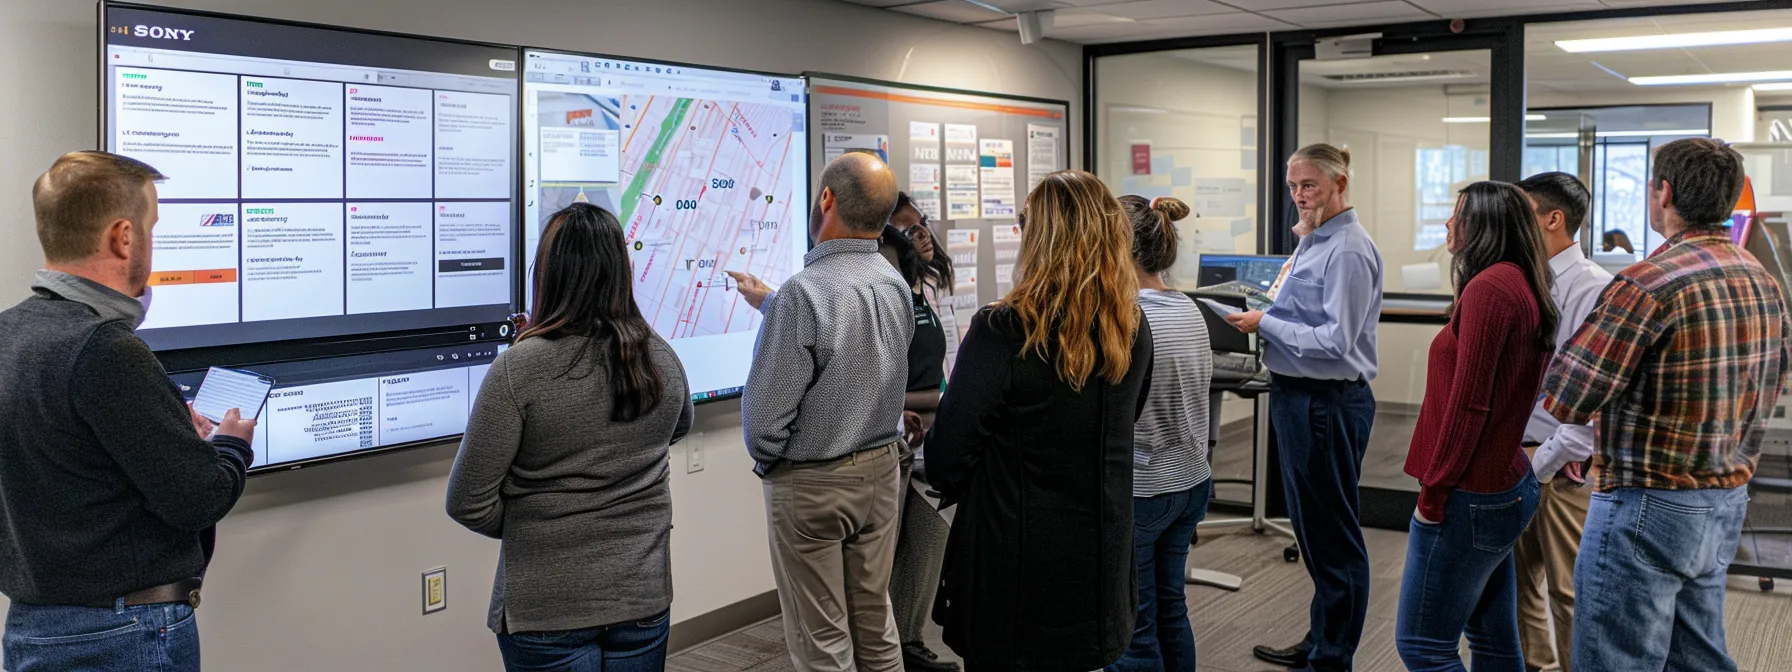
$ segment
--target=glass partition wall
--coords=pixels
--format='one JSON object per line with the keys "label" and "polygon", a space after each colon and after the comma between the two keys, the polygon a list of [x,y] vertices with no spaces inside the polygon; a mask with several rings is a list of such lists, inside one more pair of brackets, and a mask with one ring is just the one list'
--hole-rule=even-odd
{"label": "glass partition wall", "polygon": [[[1200,284],[1197,271],[1202,255],[1258,253],[1260,242],[1259,116],[1262,99],[1260,84],[1261,45],[1254,42],[1110,56],[1092,60],[1093,95],[1090,116],[1094,121],[1090,167],[1116,195],[1181,198],[1193,212],[1177,225],[1182,252],[1166,277],[1167,285],[1191,291]],[[1251,505],[1254,474],[1255,402],[1225,392],[1213,455],[1216,501],[1243,509]]]}
{"label": "glass partition wall", "polygon": [[[1458,33],[1446,21],[1088,46],[1086,54],[1086,164],[1118,194],[1179,197],[1190,202],[1198,215],[1183,223],[1183,263],[1171,275],[1172,284],[1192,287],[1199,254],[1286,254],[1294,249],[1293,211],[1282,184],[1284,158],[1302,144],[1323,141],[1348,147],[1353,155],[1352,201],[1384,254],[1386,299],[1379,329],[1380,371],[1374,385],[1380,406],[1362,481],[1364,523],[1404,530],[1418,489],[1402,466],[1425,387],[1425,354],[1445,318],[1392,308],[1397,302],[1446,306],[1451,296],[1450,257],[1441,243],[1458,188],[1477,179],[1515,180],[1555,169],[1580,176],[1593,195],[1592,211],[1581,229],[1582,248],[1615,271],[1644,257],[1663,241],[1649,226],[1646,198],[1653,149],[1676,138],[1706,136],[1744,145],[1758,200],[1755,230],[1775,240],[1779,254],[1792,247],[1785,228],[1792,202],[1792,126],[1792,81],[1760,80],[1788,73],[1792,41],[1738,42],[1660,48],[1660,35],[1792,27],[1792,4],[1776,1],[1755,6],[1678,6],[1567,15],[1472,20]],[[1745,567],[1791,568],[1792,424],[1778,416],[1770,424],[1751,509]],[[1227,401],[1215,461],[1220,478],[1248,479],[1249,402]],[[1266,478],[1271,515],[1280,515],[1280,479]],[[1273,434],[1261,420],[1255,423],[1275,474]],[[1244,486],[1219,485],[1221,499],[1247,500]],[[1578,40],[1621,39],[1592,49]]]}

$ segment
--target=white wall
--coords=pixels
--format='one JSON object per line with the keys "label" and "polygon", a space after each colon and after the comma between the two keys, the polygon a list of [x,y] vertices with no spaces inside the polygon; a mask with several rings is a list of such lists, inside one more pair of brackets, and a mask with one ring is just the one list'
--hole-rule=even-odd
{"label": "white wall", "polygon": [[[211,570],[201,615],[206,667],[215,670],[491,670],[499,667],[495,644],[482,623],[498,546],[457,527],[441,512],[445,478],[456,447],[444,446],[253,479],[243,503],[220,526],[219,555]],[[915,83],[1070,100],[1072,165],[1081,165],[1081,50],[1057,41],[1022,47],[1014,34],[960,26],[828,0],[516,0],[505,2],[458,0],[170,0],[171,4],[202,9],[415,33],[784,72],[817,70]],[[17,65],[0,72],[0,227],[0,306],[25,297],[32,273],[41,263],[32,223],[28,186],[60,153],[95,145],[96,14],[92,0],[6,0],[0,23],[0,56]],[[699,442],[706,447],[706,471],[686,476],[683,445],[673,453],[675,622],[772,590],[760,490],[740,443],[738,403],[726,402],[698,408]],[[444,564],[449,567],[450,606],[445,614],[419,616],[419,573]]]}

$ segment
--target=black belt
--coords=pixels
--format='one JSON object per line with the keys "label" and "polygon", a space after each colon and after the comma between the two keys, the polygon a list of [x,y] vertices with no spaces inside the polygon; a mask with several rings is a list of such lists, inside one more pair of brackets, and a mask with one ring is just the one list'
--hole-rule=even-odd
{"label": "black belt", "polygon": [[1332,390],[1342,388],[1358,388],[1366,385],[1367,381],[1361,376],[1351,380],[1321,379],[1276,374],[1272,372],[1272,383],[1278,385],[1294,389],[1317,390]]}
{"label": "black belt", "polygon": [[[190,578],[129,593],[122,598],[124,606],[142,606],[169,603],[186,603],[195,609],[199,607],[202,580],[198,578]],[[110,608],[115,606],[116,600],[102,605],[96,604],[87,606]]]}

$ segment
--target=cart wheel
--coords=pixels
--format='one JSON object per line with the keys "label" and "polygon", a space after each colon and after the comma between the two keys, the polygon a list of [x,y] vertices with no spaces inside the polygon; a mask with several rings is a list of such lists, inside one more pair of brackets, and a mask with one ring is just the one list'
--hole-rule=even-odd
{"label": "cart wheel", "polygon": [[1758,577],[1760,591],[1767,592],[1771,592],[1775,590],[1775,581],[1773,577]]}
{"label": "cart wheel", "polygon": [[1300,550],[1298,544],[1292,544],[1284,548],[1283,555],[1284,562],[1293,563],[1300,561]]}

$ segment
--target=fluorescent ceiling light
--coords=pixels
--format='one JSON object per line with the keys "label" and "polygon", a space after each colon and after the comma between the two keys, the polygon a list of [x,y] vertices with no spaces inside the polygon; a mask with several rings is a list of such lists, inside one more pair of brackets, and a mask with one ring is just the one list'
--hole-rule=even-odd
{"label": "fluorescent ceiling light", "polygon": [[1629,83],[1641,86],[1682,85],[1769,82],[1775,82],[1792,80],[1792,71],[1763,71],[1759,72],[1715,73],[1684,75],[1632,77],[1628,78]]}
{"label": "fluorescent ceiling light", "polygon": [[1111,112],[1117,112],[1144,113],[1151,114],[1167,114],[1169,110],[1154,107],[1123,105],[1116,105],[1109,108]]}
{"label": "fluorescent ceiling light", "polygon": [[1792,91],[1792,82],[1779,82],[1775,83],[1755,84],[1751,88],[1756,91]]}
{"label": "fluorescent ceiling light", "polygon": [[1636,130],[1632,131],[1604,131],[1595,133],[1599,137],[1643,137],[1666,136],[1698,136],[1711,134],[1709,129],[1700,128],[1697,129]]}
{"label": "fluorescent ceiling light", "polygon": [[[1455,124],[1478,123],[1490,123],[1491,118],[1483,116],[1469,116],[1467,117],[1445,117],[1441,119],[1443,123]],[[1528,114],[1524,117],[1526,121],[1542,121],[1547,120],[1547,116],[1540,114]]]}
{"label": "fluorescent ceiling light", "polygon": [[[1709,135],[1709,129],[1664,129],[1662,130],[1604,131],[1595,132],[1597,137],[1645,137],[1668,136],[1694,136]],[[1526,133],[1526,139],[1571,139],[1578,138],[1580,134],[1573,132],[1551,132],[1547,133]]]}
{"label": "fluorescent ceiling light", "polygon": [[1772,28],[1766,29],[1651,35],[1611,38],[1567,40],[1555,41],[1556,46],[1570,53],[1581,53],[1678,48],[1766,43],[1792,41],[1792,28]]}

